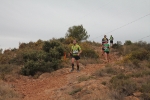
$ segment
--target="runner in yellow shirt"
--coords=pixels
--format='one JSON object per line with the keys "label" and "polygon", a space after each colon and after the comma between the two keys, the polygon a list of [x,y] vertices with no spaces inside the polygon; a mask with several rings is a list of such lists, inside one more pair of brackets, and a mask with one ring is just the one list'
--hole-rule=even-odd
{"label": "runner in yellow shirt", "polygon": [[73,40],[73,44],[71,48],[70,54],[72,55],[72,68],[71,72],[74,71],[74,62],[76,59],[77,67],[77,71],[79,71],[79,63],[80,55],[82,51],[80,46],[77,44],[76,40]]}

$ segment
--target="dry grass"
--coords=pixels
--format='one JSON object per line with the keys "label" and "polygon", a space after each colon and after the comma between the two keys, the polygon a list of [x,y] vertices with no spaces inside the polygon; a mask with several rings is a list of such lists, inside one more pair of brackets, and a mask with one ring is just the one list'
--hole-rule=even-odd
{"label": "dry grass", "polygon": [[72,90],[69,94],[69,95],[73,95],[81,91],[83,89],[81,88],[76,88]]}
{"label": "dry grass", "polygon": [[12,86],[7,84],[2,81],[0,81],[0,100],[21,100],[21,95],[17,94],[12,88]]}
{"label": "dry grass", "polygon": [[18,76],[20,68],[21,67],[14,65],[4,64],[0,64],[0,79],[4,81],[12,81],[16,79],[14,78],[18,78],[19,74]]}
{"label": "dry grass", "polygon": [[96,59],[97,58],[92,59],[94,58],[84,58],[84,57],[80,59],[80,63],[81,63],[86,66],[88,64],[102,64],[104,62],[98,58]]}
{"label": "dry grass", "polygon": [[78,83],[89,80],[91,77],[89,76],[82,76],[78,78],[78,82],[80,82]]}

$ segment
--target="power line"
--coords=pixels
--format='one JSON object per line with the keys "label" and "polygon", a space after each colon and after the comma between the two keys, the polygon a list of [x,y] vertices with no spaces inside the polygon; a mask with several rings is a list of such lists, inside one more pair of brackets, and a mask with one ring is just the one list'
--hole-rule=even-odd
{"label": "power line", "polygon": [[142,40],[146,38],[150,37],[150,35],[147,36],[140,39],[137,40]]}
{"label": "power line", "polygon": [[[106,33],[103,34],[108,34],[113,32],[119,29],[129,25],[137,21],[146,17],[150,15],[150,13],[148,14],[147,14],[137,19],[130,22],[119,27],[110,31]],[[102,35],[97,37],[96,37],[92,39],[92,40],[100,37],[104,35]]]}

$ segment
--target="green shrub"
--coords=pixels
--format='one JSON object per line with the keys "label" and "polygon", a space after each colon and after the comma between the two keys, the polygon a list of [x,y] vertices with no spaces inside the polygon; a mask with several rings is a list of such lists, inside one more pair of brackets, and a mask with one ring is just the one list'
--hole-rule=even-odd
{"label": "green shrub", "polygon": [[146,58],[146,61],[149,57],[149,54],[148,56],[149,52],[148,51],[144,49],[139,49],[141,50],[138,50],[131,52],[131,59],[145,60]]}
{"label": "green shrub", "polygon": [[139,62],[144,60],[148,60],[149,58],[149,56],[150,52],[144,49],[138,49],[140,50],[133,51],[126,55],[123,60],[124,63],[132,62],[134,66],[135,65],[136,67],[140,67]]}
{"label": "green shrub", "polygon": [[61,59],[64,53],[64,49],[63,45],[59,42],[55,40],[49,42],[48,41],[44,42],[43,48],[43,52],[42,50],[33,50],[26,52],[23,53],[24,65],[25,66],[21,69],[21,73],[24,75],[32,75],[32,76],[36,74],[38,72],[51,72],[59,69],[63,67],[62,65],[61,67]]}
{"label": "green shrub", "polygon": [[124,45],[131,45],[133,43],[129,40],[125,41]]}
{"label": "green shrub", "polygon": [[118,44],[117,45],[116,43],[112,45],[112,48],[117,49],[121,48],[122,46]]}

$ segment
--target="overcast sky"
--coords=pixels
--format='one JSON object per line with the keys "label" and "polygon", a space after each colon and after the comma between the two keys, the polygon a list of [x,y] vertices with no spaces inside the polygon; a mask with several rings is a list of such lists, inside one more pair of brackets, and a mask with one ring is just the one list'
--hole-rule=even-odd
{"label": "overcast sky", "polygon": [[[142,38],[150,35],[150,0],[0,0],[0,48],[6,49],[11,48],[18,48],[20,42],[26,42],[26,43],[31,41],[35,42],[39,39],[46,40],[53,38],[57,38],[64,37],[69,27],[76,25],[82,25],[87,31],[90,36],[89,40],[93,41],[100,42],[105,33],[109,39],[111,34],[115,38],[114,42],[121,41],[123,44],[125,40],[131,40],[132,42],[136,42]],[[142,39],[144,41],[150,42],[150,37]]]}

